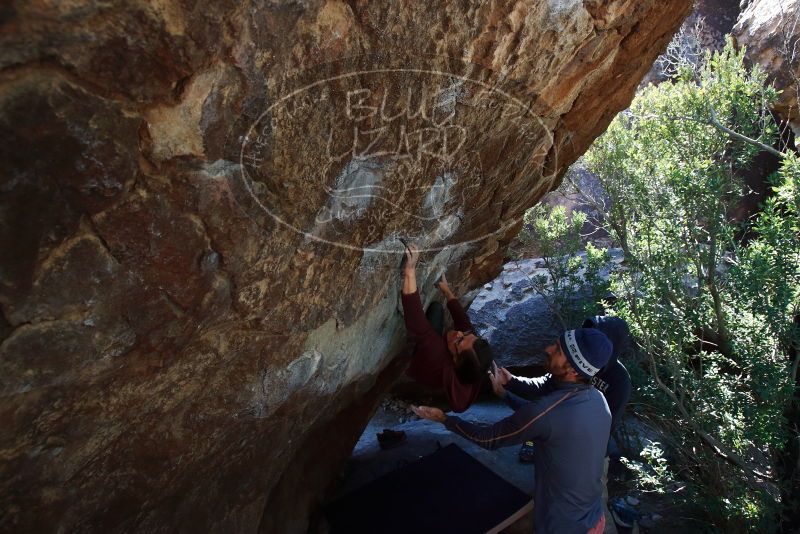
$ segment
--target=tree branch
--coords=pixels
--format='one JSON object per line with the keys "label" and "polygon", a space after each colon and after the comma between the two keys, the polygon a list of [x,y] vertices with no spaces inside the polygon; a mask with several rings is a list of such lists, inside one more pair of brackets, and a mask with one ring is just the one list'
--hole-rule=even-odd
{"label": "tree branch", "polygon": [[758,485],[755,478],[759,478],[771,482],[775,482],[772,478],[748,466],[744,459],[729,449],[721,442],[701,428],[694,420],[677,394],[661,380],[653,354],[654,348],[649,336],[646,336],[647,354],[650,366],[651,373],[659,389],[665,393],[674,403],[693,431],[720,457],[741,470],[745,476],[748,486],[755,490],[764,489]]}
{"label": "tree branch", "polygon": [[776,149],[757,140],[748,137],[726,127],[717,119],[716,114],[713,108],[710,108],[710,119],[707,123],[734,138],[743,142],[748,143],[781,158],[785,155]]}
{"label": "tree branch", "polygon": [[750,487],[755,490],[759,490],[763,489],[752,479],[755,477],[772,482],[775,482],[772,478],[748,466],[744,460],[738,455],[730,450],[716,438],[705,431],[695,422],[688,412],[683,403],[678,397],[674,391],[663,383],[660,378],[657,371],[655,361],[651,354],[648,354],[651,366],[651,370],[658,387],[673,400],[681,413],[692,429],[716,454],[739,469],[743,471]]}
{"label": "tree branch", "polygon": [[695,117],[680,116],[648,115],[641,116],[641,118],[650,119],[684,120],[709,125],[725,133],[731,137],[746,143],[750,144],[781,158],[784,158],[784,153],[768,145],[739,133],[725,126],[718,120],[715,112],[712,107],[710,110],[710,119],[703,119]]}

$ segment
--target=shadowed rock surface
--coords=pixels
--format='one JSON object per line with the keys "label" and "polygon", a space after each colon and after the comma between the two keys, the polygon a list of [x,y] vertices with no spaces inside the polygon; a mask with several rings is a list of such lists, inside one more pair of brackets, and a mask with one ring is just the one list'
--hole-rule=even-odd
{"label": "shadowed rock surface", "polygon": [[635,88],[689,11],[689,0],[460,2],[433,8],[425,2],[162,2],[17,3],[0,9],[0,495],[0,530],[20,532],[305,532],[325,489],[349,453],[384,392],[403,368],[404,333],[397,309],[399,235],[417,241],[427,250],[418,276],[423,293],[430,299],[434,279],[444,270],[459,292],[481,285],[499,272],[505,247],[518,230],[523,212],[559,183],[561,174],[631,99]]}
{"label": "shadowed rock surface", "polygon": [[[542,258],[511,261],[504,265],[501,274],[492,282],[484,285],[471,304],[468,314],[477,331],[490,342],[498,366],[524,368],[545,364],[545,347],[552,343],[564,329],[581,327],[584,317],[577,316],[575,324],[561,324],[567,322],[571,315],[561,319],[554,312],[557,305],[549,284],[547,290],[540,292],[543,287],[535,281],[540,278],[550,284],[550,276]],[[612,270],[620,267],[623,258],[621,249],[609,249],[611,263],[599,273],[600,277],[607,280]],[[579,291],[575,296],[576,301],[581,298]],[[579,253],[578,257],[585,257],[584,253]]]}

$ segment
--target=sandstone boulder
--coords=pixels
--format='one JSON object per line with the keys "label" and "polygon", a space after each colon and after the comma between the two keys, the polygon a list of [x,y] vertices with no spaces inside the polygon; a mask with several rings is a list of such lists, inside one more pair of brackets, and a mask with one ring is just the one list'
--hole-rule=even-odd
{"label": "sandstone boulder", "polygon": [[766,70],[776,87],[782,91],[775,109],[784,119],[788,120],[796,136],[800,135],[800,113],[798,113],[798,102],[800,94],[800,2],[793,0],[755,0],[750,2],[740,16],[733,30],[733,34],[738,44],[746,47],[748,57]]}
{"label": "sandstone boulder", "polygon": [[[555,295],[552,288],[550,275],[542,259],[535,258],[507,262],[497,279],[483,286],[472,302],[468,311],[471,320],[480,335],[489,341],[498,365],[509,367],[529,367],[544,364],[544,348],[555,340],[564,329],[580,327],[584,317],[578,315],[569,308],[572,297],[577,306],[579,299],[588,297],[578,288],[569,295]],[[623,258],[621,249],[609,249],[611,262],[598,274],[607,281],[612,270],[620,267]],[[546,280],[546,285],[538,284],[537,279]],[[584,258],[586,253],[579,253],[578,257]]]}
{"label": "sandstone boulder", "polygon": [[403,367],[404,334],[397,304],[399,235],[419,242],[426,249],[419,283],[428,300],[436,277],[445,270],[459,292],[493,279],[525,210],[558,183],[563,172],[631,99],[633,91],[690,9],[690,0],[558,0],[431,2],[363,1],[132,1],[124,2],[19,2],[0,9],[0,518],[0,530],[18,532],[302,532],[381,397]]}

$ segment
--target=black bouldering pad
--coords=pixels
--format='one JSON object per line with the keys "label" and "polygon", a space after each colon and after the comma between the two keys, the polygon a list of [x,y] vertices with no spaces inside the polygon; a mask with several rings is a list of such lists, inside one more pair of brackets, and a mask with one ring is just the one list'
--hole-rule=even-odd
{"label": "black bouldering pad", "polygon": [[531,497],[492,471],[456,445],[452,444],[370,482],[329,505],[325,511],[332,534],[401,534],[453,533],[464,534],[498,532],[532,509]]}

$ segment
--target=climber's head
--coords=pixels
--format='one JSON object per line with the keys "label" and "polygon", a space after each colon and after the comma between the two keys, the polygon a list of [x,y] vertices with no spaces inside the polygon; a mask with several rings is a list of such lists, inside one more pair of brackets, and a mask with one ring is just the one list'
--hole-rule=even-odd
{"label": "climber's head", "polygon": [[466,384],[472,384],[477,382],[485,376],[493,360],[493,355],[488,342],[471,331],[452,331],[447,333],[448,347],[453,358],[456,375],[460,382]]}

